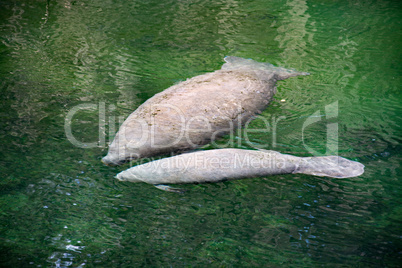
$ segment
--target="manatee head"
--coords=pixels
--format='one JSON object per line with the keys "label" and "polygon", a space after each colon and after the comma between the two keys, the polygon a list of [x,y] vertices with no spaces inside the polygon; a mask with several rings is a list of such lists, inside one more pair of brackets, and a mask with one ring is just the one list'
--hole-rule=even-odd
{"label": "manatee head", "polygon": [[129,160],[122,160],[117,157],[115,157],[112,155],[108,153],[109,154],[104,157],[103,157],[101,161],[106,165],[109,166],[115,166],[123,164]]}
{"label": "manatee head", "polygon": [[136,146],[130,146],[131,144],[127,140],[123,139],[122,138],[118,133],[112,143],[110,144],[108,152],[106,156],[102,158],[102,162],[106,165],[111,166],[115,166],[123,164],[132,160],[140,159],[140,155],[139,150]]}

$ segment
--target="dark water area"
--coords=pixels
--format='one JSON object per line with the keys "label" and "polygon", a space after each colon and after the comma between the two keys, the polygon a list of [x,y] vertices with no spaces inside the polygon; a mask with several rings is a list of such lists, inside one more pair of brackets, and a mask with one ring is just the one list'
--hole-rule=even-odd
{"label": "dark water area", "polygon": [[[184,266],[347,267],[397,267],[402,263],[401,94],[402,1],[305,1],[301,0],[253,1],[65,1],[0,1],[0,141],[0,267],[180,267]],[[249,133],[246,143],[243,133],[220,140],[221,145],[246,149],[263,148],[301,156],[337,153],[343,157],[363,163],[366,167],[362,176],[340,180],[306,175],[282,175],[212,184],[184,185],[185,195],[165,192],[145,183],[118,182],[113,176],[129,166],[107,167],[100,162],[121,122],[142,103],[165,88],[191,77],[219,69],[226,55],[238,56],[311,73],[311,75],[278,82],[278,92],[269,107],[250,126],[256,129],[264,129],[264,120],[271,123],[270,131]],[[71,121],[71,133],[77,143],[72,143],[67,134],[66,118],[78,107]],[[336,136],[328,136],[328,129],[336,130]],[[217,143],[204,149],[217,148]]]}

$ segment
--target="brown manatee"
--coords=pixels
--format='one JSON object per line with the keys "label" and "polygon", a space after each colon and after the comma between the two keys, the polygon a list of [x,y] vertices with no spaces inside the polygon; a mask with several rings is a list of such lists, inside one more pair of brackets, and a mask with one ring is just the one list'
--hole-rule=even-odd
{"label": "brown manatee", "polygon": [[232,180],[283,174],[295,174],[295,173],[338,178],[345,178],[359,176],[364,172],[364,165],[360,163],[337,156],[305,157],[298,157],[267,150],[248,150],[227,148],[229,149],[220,149],[201,151],[179,155],[154,161],[144,164],[135,166],[120,173],[115,177],[120,181],[141,182],[152,184],[161,189],[166,190],[172,190],[165,184],[179,184],[194,183],[217,182],[227,180]]}
{"label": "brown manatee", "polygon": [[276,82],[291,77],[309,74],[274,66],[268,63],[260,63],[253,60],[230,56],[224,58],[226,62],[220,70],[197,76],[170,87],[162,92],[157,94],[145,102],[127,118],[121,126],[109,148],[108,154],[102,160],[105,164],[112,165],[122,164],[126,161],[196,148],[232,131],[243,126],[246,122],[266,108],[276,91]]}

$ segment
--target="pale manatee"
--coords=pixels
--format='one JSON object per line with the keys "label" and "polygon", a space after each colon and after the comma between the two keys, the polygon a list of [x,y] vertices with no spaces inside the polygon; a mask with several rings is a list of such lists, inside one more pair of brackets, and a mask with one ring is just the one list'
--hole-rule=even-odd
{"label": "pale manatee", "polygon": [[337,178],[342,178],[355,177],[364,173],[364,165],[360,163],[337,156],[303,157],[299,157],[268,150],[250,150],[227,148],[193,152],[162,159],[135,166],[119,173],[116,177],[119,181],[142,182],[152,184],[161,189],[166,190],[170,190],[166,184],[176,184],[197,183],[216,182],[223,181],[283,174],[307,174],[317,176],[323,176]]}
{"label": "pale manatee", "polygon": [[161,155],[169,153],[190,150],[209,143],[217,138],[243,126],[257,114],[266,108],[276,91],[276,81],[302,75],[308,75],[308,73],[298,72],[294,70],[276,67],[268,63],[260,63],[253,60],[230,56],[223,59],[227,62],[218,71],[197,76],[170,87],[162,92],[157,94],[145,102],[127,118],[121,126],[109,148],[108,154],[101,160],[108,165],[118,165],[130,160]]}

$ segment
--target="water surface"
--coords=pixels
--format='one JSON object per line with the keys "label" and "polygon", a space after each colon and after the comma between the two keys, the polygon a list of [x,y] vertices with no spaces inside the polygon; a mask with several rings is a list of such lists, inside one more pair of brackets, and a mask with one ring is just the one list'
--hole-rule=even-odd
{"label": "water surface", "polygon": [[[305,1],[301,0],[253,1],[135,1],[127,2],[105,1],[4,1],[0,2],[0,84],[1,88],[0,127],[1,150],[0,155],[0,246],[2,267],[59,267],[216,266],[289,266],[293,267],[348,266],[397,267],[401,260],[402,220],[401,145],[401,26],[402,4],[397,1]],[[276,131],[248,133],[251,143],[246,143],[242,132],[233,138],[227,136],[219,143],[240,148],[260,147],[301,156],[329,153],[327,131],[330,123],[337,127],[337,149],[339,155],[365,164],[366,172],[360,177],[340,180],[301,175],[287,175],[211,184],[182,186],[188,191],[182,195],[163,192],[149,185],[117,182],[112,176],[129,166],[113,168],[103,166],[100,161],[120,122],[148,98],[179,81],[220,68],[226,55],[240,56],[312,73],[307,77],[293,78],[278,83],[278,92],[270,106],[261,114]],[[80,110],[72,120],[72,133],[82,146],[76,147],[67,139],[64,126],[69,111],[82,104],[92,105],[93,109]],[[264,128],[263,119],[257,119],[250,126],[256,129]],[[311,114],[317,118],[316,122],[302,129]],[[328,107],[336,107],[336,116],[329,118]]]}

